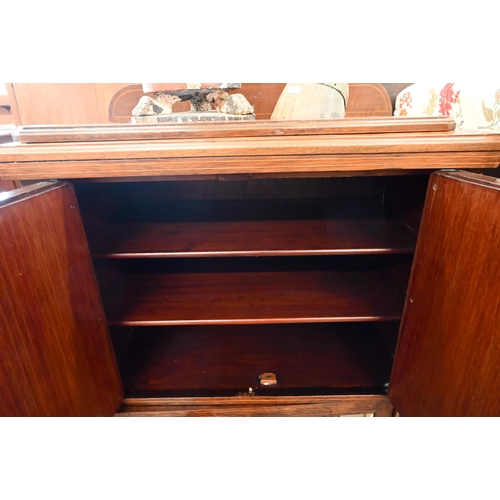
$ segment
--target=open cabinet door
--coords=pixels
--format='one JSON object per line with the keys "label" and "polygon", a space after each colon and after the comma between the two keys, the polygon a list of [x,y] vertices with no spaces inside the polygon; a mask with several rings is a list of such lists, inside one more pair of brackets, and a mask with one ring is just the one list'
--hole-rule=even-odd
{"label": "open cabinet door", "polygon": [[403,416],[500,416],[500,180],[466,172],[441,172],[431,175],[412,271],[389,390],[389,397],[396,410]]}
{"label": "open cabinet door", "polygon": [[46,182],[8,192],[0,202],[0,367],[0,416],[101,416],[112,415],[121,403],[123,395],[121,383],[77,203],[72,186],[65,182]]}

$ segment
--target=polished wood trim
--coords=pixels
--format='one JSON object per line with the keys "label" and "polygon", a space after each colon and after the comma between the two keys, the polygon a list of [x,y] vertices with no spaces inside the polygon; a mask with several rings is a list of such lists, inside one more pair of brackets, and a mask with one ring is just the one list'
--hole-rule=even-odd
{"label": "polished wood trim", "polygon": [[48,143],[152,140],[231,137],[299,136],[304,135],[328,135],[378,133],[444,132],[454,130],[456,126],[455,121],[447,117],[428,118],[424,117],[410,118],[388,117],[374,117],[369,119],[359,118],[307,121],[292,120],[282,121],[278,120],[246,121],[231,123],[220,122],[167,124],[119,125],[70,126],[64,127],[32,126],[18,127],[16,137],[22,143]]}
{"label": "polished wood trim", "polygon": [[[204,175],[279,174],[320,173],[416,169],[471,168],[496,168],[500,162],[500,135],[475,131],[457,130],[437,132],[336,134],[277,136],[233,137],[230,129],[221,129],[215,138],[202,138],[90,142],[3,145],[0,149],[0,178],[5,180],[24,179],[134,177]],[[376,130],[375,122],[382,124],[388,121],[360,120]],[[267,125],[259,125],[249,130],[263,130]],[[301,128],[307,122],[299,122]]]}
{"label": "polished wood trim", "polygon": [[15,203],[25,200],[43,193],[47,193],[52,190],[60,188],[60,183],[56,181],[46,181],[42,182],[28,185],[15,190],[11,190],[4,194],[0,200],[0,208]]}
{"label": "polished wood trim", "polygon": [[461,130],[441,133],[415,133],[359,134],[331,136],[315,136],[228,138],[172,140],[144,141],[110,141],[98,143],[24,144],[7,145],[0,148],[0,163],[39,161],[107,160],[196,158],[198,162],[201,158],[217,158],[291,156],[303,157],[323,155],[433,153],[458,152],[498,152],[500,148],[500,136],[496,134],[487,134],[476,131],[465,131]]}
{"label": "polished wood trim", "polygon": [[122,405],[114,416],[119,417],[154,417],[167,416],[195,417],[222,416],[235,417],[239,416],[248,417],[269,417],[276,416],[317,417],[364,414],[373,414],[377,416],[392,416],[392,407],[387,397],[383,395],[369,395],[365,396],[324,396],[290,397],[253,396],[201,398],[125,398]]}
{"label": "polished wood trim", "polygon": [[238,157],[154,159],[73,161],[40,161],[0,163],[0,179],[11,180],[56,179],[104,179],[129,177],[138,180],[151,177],[176,178],[211,177],[226,174],[237,174],[266,175],[290,177],[302,174],[301,176],[331,176],[336,174],[361,175],[373,175],[379,173],[390,173],[421,170],[456,169],[484,169],[497,168],[500,162],[500,143],[497,151],[485,152],[427,152],[403,154],[336,154],[331,156],[323,155],[298,155]]}

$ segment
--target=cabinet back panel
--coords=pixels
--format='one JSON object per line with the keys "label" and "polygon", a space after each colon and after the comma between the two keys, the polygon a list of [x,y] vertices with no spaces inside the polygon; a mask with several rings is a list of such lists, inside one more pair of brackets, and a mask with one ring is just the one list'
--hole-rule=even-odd
{"label": "cabinet back panel", "polygon": [[384,200],[383,204],[388,216],[397,218],[403,222],[416,233],[418,232],[422,215],[425,197],[429,180],[429,174],[423,173],[419,175],[411,176],[389,176],[385,178],[384,195]]}
{"label": "cabinet back panel", "polygon": [[[107,232],[106,223],[157,222],[193,220],[203,221],[213,217],[220,220],[236,220],[240,217],[251,219],[257,217],[291,219],[295,217],[304,218],[313,199],[340,199],[345,201],[356,197],[362,204],[371,203],[375,206],[380,206],[383,198],[384,186],[383,179],[374,177],[359,178],[308,179],[256,179],[232,181],[212,180],[194,181],[120,182],[92,183],[78,182],[75,186],[85,230],[90,241],[99,232]],[[299,206],[294,209],[290,203],[286,206],[291,211],[287,214],[283,207],[279,208],[281,200],[303,200],[302,213]],[[251,205],[245,205],[242,200],[252,200]],[[239,209],[230,203],[240,201]]]}
{"label": "cabinet back panel", "polygon": [[[368,253],[413,253],[416,235],[402,218],[415,207],[401,207],[401,203],[392,201],[385,178],[339,178],[335,179],[274,179],[226,182],[215,181],[87,184],[77,185],[90,246],[94,257],[104,258],[240,256],[355,254]],[[399,181],[399,189],[392,189],[408,204],[405,187],[409,184]]]}
{"label": "cabinet back panel", "polygon": [[323,198],[314,200],[293,200],[189,201],[176,201],[147,204],[137,208],[132,214],[109,223],[92,235],[89,242],[93,256],[102,258],[177,257],[296,255],[384,253],[413,253],[417,235],[399,219],[387,217],[381,205],[357,199],[344,200]]}
{"label": "cabinet back panel", "polygon": [[242,324],[343,321],[378,321],[400,319],[403,304],[405,288],[399,273],[396,280],[392,270],[400,267],[408,269],[412,256],[400,255],[382,256],[297,257],[210,259],[133,259],[95,262],[108,320],[111,324],[131,326],[189,324]]}
{"label": "cabinet back panel", "polygon": [[[390,374],[392,358],[371,324],[280,325],[196,327],[142,328],[134,330],[134,338],[120,362],[126,397],[199,396],[234,396],[240,393],[248,393],[251,387],[253,394],[263,395],[348,394],[382,394]],[[265,386],[260,384],[259,376],[267,372],[273,372],[277,378],[276,386]]]}
{"label": "cabinet back panel", "polygon": [[181,200],[199,201],[204,200],[272,200],[306,198],[342,198],[355,197],[375,200],[381,204],[383,194],[384,184],[383,178],[373,177],[358,177],[352,178],[290,179],[256,179],[229,181],[215,180],[193,181],[124,182],[88,183],[83,182],[75,184],[81,210],[109,220],[118,214],[132,213],[143,205],[156,204],[166,201]]}

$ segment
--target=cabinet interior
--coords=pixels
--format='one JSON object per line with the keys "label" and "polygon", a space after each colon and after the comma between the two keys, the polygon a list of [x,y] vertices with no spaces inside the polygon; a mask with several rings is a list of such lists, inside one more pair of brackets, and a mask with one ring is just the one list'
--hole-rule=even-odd
{"label": "cabinet interior", "polygon": [[[278,178],[134,182],[75,182],[75,188],[119,365],[126,397],[232,396],[244,393],[274,395],[354,394],[383,394],[387,387],[429,175],[314,178]],[[270,372],[276,375],[276,385],[261,385],[260,375]]]}

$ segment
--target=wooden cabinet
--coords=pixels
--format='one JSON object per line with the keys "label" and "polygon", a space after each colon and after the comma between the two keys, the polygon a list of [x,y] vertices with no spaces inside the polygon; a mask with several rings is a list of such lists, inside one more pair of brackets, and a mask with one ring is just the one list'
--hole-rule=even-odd
{"label": "wooden cabinet", "polygon": [[[88,129],[79,137],[91,142],[67,141],[60,129],[50,144],[17,145],[0,151],[0,173],[15,165],[17,178],[35,173],[73,180],[16,190],[0,209],[2,235],[8,299],[2,298],[2,319],[9,327],[3,338],[2,382],[19,381],[2,401],[3,414],[58,414],[179,415],[332,415],[362,413],[392,415],[392,404],[401,415],[500,415],[495,368],[500,358],[496,344],[500,311],[500,271],[495,259],[500,228],[500,186],[496,180],[467,172],[433,172],[444,164],[484,168],[498,165],[500,154],[499,136],[454,133],[446,120],[416,121],[401,120],[345,121],[339,130],[327,130],[324,124],[300,124],[242,125],[223,133],[217,126],[168,128],[169,135],[119,141],[117,135],[134,132],[129,128]],[[102,401],[97,408],[83,404],[70,411],[56,405],[45,411],[46,401],[61,398],[56,391],[72,395],[72,401]],[[28,294],[17,271],[29,264]],[[23,405],[34,390],[38,398],[28,412]],[[142,128],[148,134],[164,134],[166,129]],[[21,250],[12,254],[10,244]]]}

